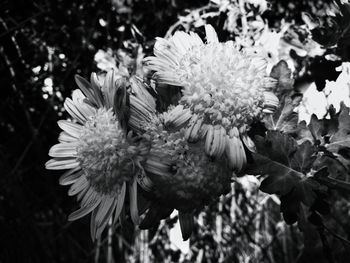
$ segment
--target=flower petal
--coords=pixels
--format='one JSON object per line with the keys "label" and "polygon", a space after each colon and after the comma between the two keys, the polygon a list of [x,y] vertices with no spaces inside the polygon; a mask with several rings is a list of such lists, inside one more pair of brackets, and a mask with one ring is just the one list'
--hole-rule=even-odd
{"label": "flower petal", "polygon": [[144,83],[143,82],[139,77],[133,76],[130,80],[132,91],[135,96],[141,100],[147,105],[149,110],[153,110],[151,111],[154,112],[156,111],[156,102],[154,98],[147,90]]}
{"label": "flower petal", "polygon": [[116,222],[120,215],[123,207],[125,198],[126,190],[126,184],[124,181],[123,187],[122,185],[121,191],[118,196],[116,210],[115,208],[114,221]]}
{"label": "flower petal", "polygon": [[83,217],[91,212],[100,204],[101,200],[97,193],[93,190],[92,191],[91,187],[84,197],[86,201],[85,202],[82,206],[82,207],[77,210],[69,215],[68,220],[70,221],[74,221]]}
{"label": "flower petal", "polygon": [[237,129],[234,128],[229,131],[229,133],[226,137],[226,146],[225,151],[229,161],[230,166],[238,171],[239,171],[243,168],[246,163],[246,156],[242,141],[239,137],[239,134]]}
{"label": "flower petal", "polygon": [[169,170],[170,168],[168,164],[164,164],[159,158],[159,160],[155,160],[154,157],[150,157],[152,158],[148,158],[145,164],[145,170],[150,173],[157,175],[164,176],[171,176],[171,174]]}
{"label": "flower petal", "polygon": [[82,190],[90,188],[89,187],[89,183],[85,176],[81,176],[70,188],[68,191],[68,195],[71,196],[75,195],[82,191]]}
{"label": "flower petal", "polygon": [[219,42],[217,34],[215,30],[212,26],[207,24],[206,26],[205,24],[205,28],[207,43],[217,43]]}
{"label": "flower petal", "polygon": [[64,103],[64,107],[66,110],[71,116],[82,124],[83,124],[87,121],[86,120],[85,118],[77,108],[77,107],[70,98],[67,98]]}
{"label": "flower petal", "polygon": [[225,149],[226,143],[226,132],[224,128],[220,125],[216,125],[214,128],[213,139],[209,154],[210,156],[219,157],[222,155]]}
{"label": "flower petal", "polygon": [[73,169],[72,169],[66,172],[61,176],[59,180],[59,184],[65,186],[63,185],[68,185],[73,184],[76,180],[82,176],[83,172],[82,172],[80,167],[78,167]]}
{"label": "flower petal", "polygon": [[102,108],[104,106],[104,102],[103,95],[101,90],[101,86],[100,84],[97,76],[96,73],[92,73],[90,79],[92,89],[93,89],[95,101],[96,101],[97,105],[98,108]]}
{"label": "flower petal", "polygon": [[80,89],[89,101],[92,102],[94,106],[98,107],[100,106],[97,100],[98,100],[98,97],[95,96],[94,91],[92,88],[91,84],[85,79],[82,77],[78,75],[75,75],[75,80]]}
{"label": "flower petal", "polygon": [[51,170],[62,170],[75,168],[79,166],[79,162],[76,161],[76,158],[54,158],[50,160],[45,164],[46,169]]}
{"label": "flower petal", "polygon": [[252,152],[256,152],[256,148],[254,143],[248,135],[243,135],[242,138],[244,145]]}
{"label": "flower petal", "polygon": [[77,138],[72,136],[66,132],[64,131],[62,132],[61,132],[59,136],[58,141],[62,143],[68,143],[77,142]]}
{"label": "flower petal", "polygon": [[137,195],[137,181],[134,179],[131,184],[129,189],[130,205],[130,210],[131,218],[133,222],[135,225],[139,225],[140,221],[139,212],[138,213]]}
{"label": "flower petal", "polygon": [[75,157],[77,153],[76,150],[76,148],[78,144],[75,142],[71,143],[60,143],[55,145],[51,147],[48,154],[52,157]]}
{"label": "flower petal", "polygon": [[77,138],[80,136],[83,126],[79,124],[71,122],[72,121],[63,120],[61,120],[57,122],[59,127],[70,135],[76,138]]}
{"label": "flower petal", "polygon": [[189,109],[184,109],[183,105],[177,105],[176,107],[164,114],[164,124],[168,127],[175,127],[173,128],[178,129],[180,128],[187,123],[188,120],[192,117],[191,112]]}
{"label": "flower petal", "polygon": [[275,95],[271,92],[264,92],[264,99],[265,99],[264,103],[264,107],[269,110],[275,110],[279,105],[279,100],[276,95]]}
{"label": "flower petal", "polygon": [[118,198],[112,197],[114,198],[111,198],[106,196],[103,198],[106,198],[106,201],[103,206],[101,204],[96,215],[96,218],[95,223],[97,227],[96,232],[96,238],[100,237],[107,224],[111,218],[117,204]]}
{"label": "flower petal", "polygon": [[212,125],[208,125],[207,130],[205,145],[205,151],[209,156],[210,154],[212,145],[214,138],[214,127]]}

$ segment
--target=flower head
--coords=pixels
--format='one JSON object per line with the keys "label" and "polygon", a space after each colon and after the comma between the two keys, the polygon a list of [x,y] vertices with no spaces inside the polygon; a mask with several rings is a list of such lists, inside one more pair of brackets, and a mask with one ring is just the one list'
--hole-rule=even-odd
{"label": "flower head", "polygon": [[[93,238],[98,237],[112,218],[116,219],[119,215],[123,206],[127,184],[131,185],[129,193],[136,195],[136,186],[134,178],[138,173],[142,173],[141,163],[148,151],[148,147],[144,143],[133,138],[122,128],[118,117],[113,111],[114,98],[119,88],[118,84],[121,79],[113,70],[107,73],[103,81],[93,74],[90,83],[80,77],[76,77],[77,83],[81,89],[73,92],[72,100],[67,98],[64,104],[66,110],[72,117],[74,121],[61,120],[57,123],[63,131],[59,137],[59,143],[50,148],[49,155],[54,158],[46,163],[46,169],[59,170],[69,169],[60,179],[61,185],[71,185],[68,195],[77,195],[81,208],[71,214],[68,220],[75,220],[92,212],[91,221],[91,233]],[[136,198],[132,196],[130,204],[133,215],[137,214]]]}
{"label": "flower head", "polygon": [[159,199],[162,204],[173,207],[181,211],[191,211],[206,204],[211,200],[223,194],[229,189],[232,172],[225,159],[215,161],[203,152],[204,145],[200,142],[195,144],[190,143],[186,140],[184,128],[177,131],[170,131],[165,124],[169,119],[169,113],[158,115],[150,124],[144,136],[147,136],[151,143],[151,148],[144,166],[147,175],[154,185],[153,192]]}
{"label": "flower head", "polygon": [[155,71],[154,76],[158,83],[181,86],[183,95],[179,103],[191,111],[192,117],[188,124],[187,138],[191,141],[195,141],[204,133],[206,140],[206,151],[210,156],[219,157],[225,152],[228,156],[233,167],[240,170],[246,162],[245,152],[242,141],[248,141],[246,133],[254,119],[261,119],[264,114],[272,112],[278,105],[278,98],[270,91],[276,84],[275,80],[267,76],[265,59],[256,54],[240,49],[231,41],[219,43],[215,30],[207,24],[206,28],[207,43],[203,43],[197,34],[192,33],[176,32],[169,40],[158,38],[154,48],[155,57],[149,57],[144,60],[151,70]]}

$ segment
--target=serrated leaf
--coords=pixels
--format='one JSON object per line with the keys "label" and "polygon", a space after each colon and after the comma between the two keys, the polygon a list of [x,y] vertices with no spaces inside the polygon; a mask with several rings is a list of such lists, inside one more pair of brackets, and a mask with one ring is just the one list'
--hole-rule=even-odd
{"label": "serrated leaf", "polygon": [[262,182],[260,186],[260,190],[266,193],[270,194],[274,194],[285,195],[291,191],[295,187],[299,180],[302,175],[276,162],[270,162],[264,164],[270,167],[268,169],[273,169],[277,173],[272,173],[271,170],[269,171],[270,173]]}
{"label": "serrated leaf", "polygon": [[300,144],[306,141],[314,142],[314,138],[306,122],[305,121],[301,121],[298,125],[297,129],[298,143]]}
{"label": "serrated leaf", "polygon": [[328,177],[328,173],[332,178],[344,178],[348,173],[348,172],[345,166],[337,159],[333,157],[325,155],[318,157],[317,159],[314,163],[313,168],[314,170],[319,171],[317,174],[319,175],[320,170],[321,171],[326,168],[328,169],[327,175]]}
{"label": "serrated leaf", "polygon": [[314,158],[315,149],[310,142],[305,142],[299,147],[294,139],[290,136],[274,131],[269,131],[265,138],[259,138],[256,142],[257,152],[252,154],[254,160],[254,164],[248,166],[246,173],[255,174],[266,175],[266,178],[262,182],[260,188],[262,191],[270,194],[275,194],[284,195],[288,193],[297,186],[301,179],[306,176],[302,173],[306,173],[311,169]]}
{"label": "serrated leaf", "polygon": [[349,108],[347,107],[342,103],[338,118],[338,130],[332,135],[330,139],[330,143],[326,146],[327,150],[337,153],[340,149],[346,147],[350,147],[350,121]]}
{"label": "serrated leaf", "polygon": [[313,113],[310,120],[310,124],[308,126],[311,133],[315,141],[323,139],[322,138],[322,134],[324,133],[324,129],[323,122],[317,118],[318,117],[314,114]]}
{"label": "serrated leaf", "polygon": [[251,154],[255,163],[248,165],[246,172],[250,174],[259,174],[265,176],[260,186],[260,190],[267,193],[280,195],[281,201],[281,211],[286,222],[291,224],[297,221],[301,203],[311,207],[317,198],[317,193],[320,189],[321,185],[311,177],[305,175],[310,172],[316,157],[316,147],[310,141],[306,141],[299,146],[293,137],[276,131],[268,131],[265,138],[259,137],[255,141],[257,148],[257,152]]}
{"label": "serrated leaf", "polygon": [[341,61],[337,60],[338,61],[334,61],[328,60],[322,56],[318,56],[320,57],[315,57],[312,64],[310,65],[309,69],[316,85],[318,91],[322,91],[325,88],[326,84],[326,80],[332,81],[336,81],[340,74],[340,72],[335,69],[341,65]]}
{"label": "serrated leaf", "polygon": [[265,137],[257,136],[255,142],[257,149],[258,153],[263,153],[263,156],[267,157],[267,158],[288,166],[290,163],[290,157],[294,154],[297,149],[297,143],[292,137],[282,133],[278,131],[268,131]]}
{"label": "serrated leaf", "polygon": [[303,142],[298,148],[297,152],[294,155],[291,161],[291,167],[297,171],[304,173],[307,173],[311,168],[316,158],[315,151],[316,153],[316,148],[311,142],[307,141]]}
{"label": "serrated leaf", "polygon": [[253,152],[252,155],[254,162],[248,165],[246,172],[250,174],[259,174],[265,176],[260,186],[260,190],[269,194],[278,194],[282,202],[280,208],[284,219],[288,224],[292,224],[296,222],[300,219],[300,211],[301,207],[306,206],[311,209],[318,210],[313,206],[319,198],[319,195],[323,189],[321,184],[312,177],[307,176],[313,167],[316,159],[317,148],[308,140],[299,145],[296,142],[294,138],[289,135],[274,131],[268,131],[265,137],[257,137],[255,141],[257,152]]}
{"label": "serrated leaf", "polygon": [[317,196],[315,190],[317,190],[320,188],[320,184],[315,180],[311,178],[303,178],[297,184],[295,189],[296,195],[300,200],[301,202],[310,207],[314,202]]}
{"label": "serrated leaf", "polygon": [[326,167],[322,169],[315,174],[315,178],[320,182],[326,185],[331,188],[335,188],[336,189],[345,191],[350,192],[350,182],[349,182],[331,177],[329,172],[331,172],[329,168],[327,167]]}
{"label": "serrated leaf", "polygon": [[265,119],[263,121],[267,129],[281,131],[286,133],[290,133],[294,132],[297,128],[298,120],[298,115],[297,113],[293,111],[295,107],[291,98],[289,97],[285,97],[283,102],[281,106],[277,109],[273,115],[267,115]]}
{"label": "serrated leaf", "polygon": [[280,98],[285,94],[293,90],[293,87],[294,81],[291,77],[292,72],[291,71],[288,66],[287,62],[283,60],[281,60],[273,67],[271,71],[270,76],[278,81],[276,90],[275,91],[278,97]]}

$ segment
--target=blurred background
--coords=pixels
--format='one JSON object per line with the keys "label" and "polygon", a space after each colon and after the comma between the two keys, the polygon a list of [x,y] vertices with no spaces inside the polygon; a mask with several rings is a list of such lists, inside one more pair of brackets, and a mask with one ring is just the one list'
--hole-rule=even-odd
{"label": "blurred background", "polygon": [[[176,30],[194,30],[203,37],[203,25],[208,22],[215,27],[221,41],[232,39],[244,46],[253,45],[261,47],[267,52],[271,68],[281,59],[285,60],[295,78],[294,89],[305,95],[298,112],[301,120],[309,120],[311,114],[315,113],[320,117],[326,116],[330,103],[339,108],[340,99],[349,104],[349,79],[350,37],[348,24],[349,18],[340,14],[339,8],[331,1],[303,0],[298,1],[232,0],[61,0],[2,0],[0,10],[0,172],[0,262],[106,262],[107,245],[105,234],[97,243],[90,240],[88,218],[68,223],[67,217],[78,205],[73,198],[66,196],[67,188],[58,185],[59,172],[46,171],[44,167],[49,147],[56,143],[59,130],[56,122],[67,116],[63,108],[64,99],[77,87],[74,81],[75,73],[87,78],[93,73],[116,67],[121,63],[136,72],[143,57],[152,53],[155,37],[171,36]],[[324,262],[322,245],[314,240],[304,240],[297,227],[286,225],[280,217],[278,198],[258,192],[259,183],[255,177],[249,176],[240,179],[236,182],[231,193],[211,205],[198,215],[194,234],[189,242],[182,242],[179,233],[176,214],[145,234],[135,230],[130,222],[117,229],[113,236],[113,262]],[[336,227],[335,234],[350,239],[349,198],[340,193],[333,205],[331,225]],[[336,262],[347,262],[344,240],[334,238],[332,248]]]}

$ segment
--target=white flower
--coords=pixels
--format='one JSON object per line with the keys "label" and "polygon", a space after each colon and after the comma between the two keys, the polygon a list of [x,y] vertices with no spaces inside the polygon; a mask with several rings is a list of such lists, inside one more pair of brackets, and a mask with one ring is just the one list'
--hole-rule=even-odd
{"label": "white flower", "polygon": [[215,30],[210,25],[205,26],[207,42],[203,42],[197,34],[193,33],[176,32],[169,40],[157,38],[154,49],[155,56],[146,58],[145,62],[149,69],[155,71],[154,76],[158,83],[179,86],[183,87],[182,91],[183,95],[179,104],[191,111],[192,117],[187,126],[187,139],[194,142],[204,136],[206,141],[205,148],[207,154],[214,157],[219,157],[225,152],[228,157],[233,168],[241,170],[246,162],[246,156],[242,141],[251,144],[251,140],[247,137],[246,132],[254,119],[261,119],[264,114],[272,113],[279,103],[278,99],[271,91],[276,84],[275,80],[267,76],[266,69],[266,60],[262,57],[246,50],[241,50],[231,41],[219,43]]}
{"label": "white flower", "polygon": [[167,208],[176,209],[183,211],[189,211],[202,206],[214,198],[216,198],[229,189],[232,175],[232,170],[229,166],[226,158],[215,160],[204,153],[204,142],[189,143],[186,137],[188,130],[183,128],[192,116],[191,112],[182,105],[172,106],[165,113],[156,113],[154,101],[148,93],[144,86],[137,85],[138,89],[130,95],[130,102],[134,102],[131,108],[133,119],[130,119],[129,124],[135,132],[149,142],[150,149],[145,162],[143,166],[145,171],[144,175],[138,178],[139,183],[145,191],[150,192],[157,198],[157,202]]}
{"label": "white flower", "polygon": [[106,74],[102,85],[96,75],[92,73],[91,84],[80,76],[76,77],[77,83],[83,92],[75,90],[71,99],[67,98],[64,104],[65,109],[72,117],[74,121],[61,120],[57,123],[63,131],[59,137],[59,143],[50,148],[49,155],[54,158],[46,162],[46,168],[53,170],[68,170],[60,179],[60,185],[71,185],[68,195],[77,195],[81,208],[69,215],[69,220],[76,220],[92,212],[91,219],[91,234],[93,239],[99,237],[109,221],[117,219],[123,207],[127,184],[129,187],[131,216],[137,224],[138,214],[136,200],[137,187],[135,176],[143,173],[141,162],[149,149],[141,142],[137,142],[123,130],[117,117],[112,110],[114,97],[118,88],[117,84],[120,77],[112,70]]}
{"label": "white flower", "polygon": [[171,130],[174,126],[168,127],[165,122],[172,123],[176,122],[177,116],[172,119],[172,111],[154,117],[152,122],[149,124],[144,136],[149,139],[151,148],[144,166],[146,172],[153,185],[152,192],[155,196],[159,198],[159,203],[167,207],[175,208],[183,212],[190,212],[197,208],[201,207],[228,191],[230,187],[230,183],[232,175],[232,171],[229,167],[226,159],[214,160],[205,154],[203,142],[189,143],[186,139],[184,129],[175,130]]}

